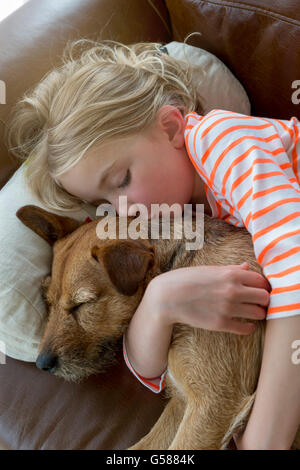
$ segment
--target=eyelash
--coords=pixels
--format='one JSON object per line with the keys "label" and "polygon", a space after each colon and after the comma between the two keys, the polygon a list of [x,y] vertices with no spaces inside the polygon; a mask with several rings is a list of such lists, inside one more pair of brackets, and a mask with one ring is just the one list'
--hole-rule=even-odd
{"label": "eyelash", "polygon": [[71,308],[69,312],[73,317],[75,319],[77,319],[77,314],[79,309],[83,304],[84,306],[84,302],[80,304],[78,304],[76,305]]}
{"label": "eyelash", "polygon": [[122,183],[119,187],[119,188],[123,188],[127,186],[130,182],[131,178],[130,170],[127,170],[126,176]]}
{"label": "eyelash", "polygon": [[72,307],[71,306],[70,312],[72,313],[76,312],[79,308],[80,307],[85,303],[81,303],[76,305]]}

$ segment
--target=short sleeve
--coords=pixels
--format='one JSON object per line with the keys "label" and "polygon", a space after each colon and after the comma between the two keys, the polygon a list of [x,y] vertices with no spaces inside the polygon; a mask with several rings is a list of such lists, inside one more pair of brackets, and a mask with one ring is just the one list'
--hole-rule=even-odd
{"label": "short sleeve", "polygon": [[153,392],[158,394],[159,393],[164,389],[165,385],[165,378],[167,371],[167,369],[161,376],[152,378],[146,378],[137,373],[132,366],[128,358],[126,349],[125,340],[125,335],[124,333],[123,340],[123,354],[126,365],[133,374],[142,384]]}

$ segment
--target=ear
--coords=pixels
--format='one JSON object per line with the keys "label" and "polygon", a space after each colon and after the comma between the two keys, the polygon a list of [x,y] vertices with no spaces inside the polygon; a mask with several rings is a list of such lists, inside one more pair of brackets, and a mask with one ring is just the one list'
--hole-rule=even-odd
{"label": "ear", "polygon": [[111,281],[119,292],[124,295],[130,296],[135,294],[141,282],[145,278],[147,271],[153,266],[155,259],[154,248],[148,241],[149,247],[144,241],[143,243],[136,240],[117,240],[102,247],[94,246],[92,249],[92,256],[103,265]]}
{"label": "ear", "polygon": [[183,117],[181,113],[177,108],[172,105],[163,105],[159,110],[157,114],[157,122],[159,123],[160,127],[168,136],[169,140],[175,148],[181,148],[185,145],[184,138],[184,132],[185,122]]}
{"label": "ear", "polygon": [[77,229],[81,224],[81,223],[71,218],[57,215],[47,211],[37,206],[31,205],[27,205],[22,207],[16,212],[16,216],[21,220],[21,222],[32,230],[46,241],[52,246],[56,241]]}

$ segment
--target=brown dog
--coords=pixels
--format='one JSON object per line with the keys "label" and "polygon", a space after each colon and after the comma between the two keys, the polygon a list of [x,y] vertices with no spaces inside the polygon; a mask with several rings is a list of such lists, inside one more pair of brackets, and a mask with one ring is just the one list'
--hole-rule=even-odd
{"label": "brown dog", "polygon": [[[90,375],[104,371],[114,360],[116,351],[121,345],[121,339],[151,279],[163,272],[182,267],[201,265],[220,265],[239,264],[246,260],[253,271],[262,272],[255,258],[250,234],[244,228],[237,228],[223,221],[204,215],[204,244],[202,250],[186,251],[184,238],[177,239],[171,230],[171,239],[151,239],[148,226],[139,240],[126,239],[102,240],[97,237],[96,226],[99,220],[81,225],[71,218],[58,216],[34,206],[25,206],[16,212],[20,220],[53,246],[52,274],[46,277],[42,285],[44,298],[48,306],[49,316],[36,365],[68,380],[80,380]],[[181,324],[175,324],[168,358],[167,391],[170,399],[164,411],[152,430],[131,449],[227,449],[234,434],[245,426],[253,404],[262,356],[265,322],[259,321],[255,331],[249,335],[238,335],[192,328]],[[293,448],[300,448],[300,432],[299,428]],[[128,217],[128,223],[134,218]],[[117,217],[117,228],[120,221]]]}

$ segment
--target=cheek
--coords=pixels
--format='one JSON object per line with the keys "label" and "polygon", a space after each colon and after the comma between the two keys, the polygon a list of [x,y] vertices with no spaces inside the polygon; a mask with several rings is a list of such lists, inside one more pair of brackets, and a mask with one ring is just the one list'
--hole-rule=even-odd
{"label": "cheek", "polygon": [[188,203],[192,195],[194,176],[194,170],[190,162],[179,158],[175,158],[169,163],[167,157],[164,165],[160,163],[143,168],[136,172],[134,176],[134,180],[128,189],[127,196],[129,201],[133,203],[141,203],[145,205],[149,208],[152,203],[166,203],[171,205],[177,202],[183,204]]}
{"label": "cheek", "polygon": [[130,202],[135,203],[140,203],[145,205],[148,207],[154,200],[155,190],[155,186],[152,181],[148,181],[143,184],[136,185],[129,190],[128,194],[128,198]]}

